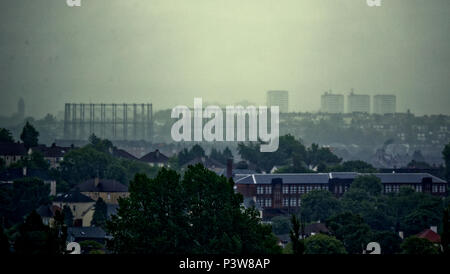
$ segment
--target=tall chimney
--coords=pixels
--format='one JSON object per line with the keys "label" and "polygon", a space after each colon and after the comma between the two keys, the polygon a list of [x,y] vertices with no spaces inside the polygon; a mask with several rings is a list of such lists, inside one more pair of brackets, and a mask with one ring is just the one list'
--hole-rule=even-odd
{"label": "tall chimney", "polygon": [[227,178],[231,178],[233,174],[232,172],[233,164],[233,158],[228,158],[227,160],[226,175]]}

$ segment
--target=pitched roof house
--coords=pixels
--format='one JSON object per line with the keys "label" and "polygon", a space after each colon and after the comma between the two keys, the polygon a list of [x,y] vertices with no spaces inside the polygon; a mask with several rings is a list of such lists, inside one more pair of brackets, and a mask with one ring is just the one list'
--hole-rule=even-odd
{"label": "pitched roof house", "polygon": [[94,178],[96,179],[89,179],[84,182],[79,184],[72,189],[78,191],[96,201],[100,197],[108,204],[118,204],[118,199],[128,197],[129,193],[128,191],[128,187],[115,180]]}
{"label": "pitched roof house", "polygon": [[149,164],[151,166],[160,166],[160,167],[164,166],[168,166],[168,164],[169,158],[158,150],[159,149],[154,150],[156,151],[150,152],[140,158],[140,161],[142,161]]}

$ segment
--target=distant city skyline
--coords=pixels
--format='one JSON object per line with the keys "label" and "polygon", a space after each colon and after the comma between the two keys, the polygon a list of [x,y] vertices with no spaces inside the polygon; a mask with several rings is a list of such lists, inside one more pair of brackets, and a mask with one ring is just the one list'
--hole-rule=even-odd
{"label": "distant city skyline", "polygon": [[450,34],[450,0],[423,1],[419,0],[384,1],[381,7],[369,7],[365,1],[345,0],[279,0],[189,0],[107,0],[85,1],[80,8],[69,8],[64,1],[4,0],[0,12],[0,93],[0,115],[7,115],[13,112],[20,96],[27,102],[27,114],[38,117],[61,111],[65,102],[116,102],[120,103],[151,102],[156,110],[188,104],[197,96],[207,101],[231,104],[245,100],[259,104],[265,104],[267,90],[289,90],[289,111],[312,112],[320,109],[320,95],[327,89],[346,94],[353,87],[357,93],[372,95],[379,94],[392,94],[398,97],[397,112],[405,112],[409,109],[418,115],[429,114],[450,114]]}

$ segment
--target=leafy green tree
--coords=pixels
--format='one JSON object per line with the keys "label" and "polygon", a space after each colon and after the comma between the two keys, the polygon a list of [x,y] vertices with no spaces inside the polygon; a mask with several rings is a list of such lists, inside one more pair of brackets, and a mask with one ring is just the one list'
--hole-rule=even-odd
{"label": "leafy green tree", "polygon": [[343,243],[334,237],[322,234],[316,234],[305,239],[305,254],[345,254],[347,253],[343,244]]}
{"label": "leafy green tree", "polygon": [[4,229],[1,225],[0,228],[0,255],[10,254],[10,243],[8,238],[4,231]]}
{"label": "leafy green tree", "polygon": [[402,228],[407,236],[413,235],[419,233],[425,229],[433,225],[440,223],[440,218],[433,212],[429,210],[419,208],[403,218]]}
{"label": "leafy green tree", "polygon": [[361,254],[362,252],[370,241],[372,234],[370,227],[365,223],[361,216],[357,215],[347,212],[345,212],[334,216],[327,220],[326,224],[332,233],[338,240],[342,241],[347,251],[352,254]]}
{"label": "leafy green tree", "polygon": [[339,202],[336,197],[334,197],[332,193],[326,190],[313,190],[302,196],[302,200],[301,213],[304,217],[306,222],[325,220],[335,214],[339,213],[341,210]]}
{"label": "leafy green tree", "polygon": [[295,215],[291,215],[291,227],[292,227],[289,234],[292,245],[292,248],[293,254],[298,255],[302,255],[305,251],[305,244],[303,239],[304,237],[304,223],[300,220]]}
{"label": "leafy green tree", "polygon": [[355,188],[360,189],[366,192],[370,195],[375,196],[380,195],[382,192],[383,187],[380,179],[377,177],[373,175],[362,175],[364,176],[360,176],[356,177],[352,184],[350,188]]}
{"label": "leafy green tree", "polygon": [[20,138],[24,144],[24,146],[28,149],[32,147],[34,147],[38,145],[38,142],[39,132],[27,121],[25,126],[24,127],[20,136]]}
{"label": "leafy green tree", "polygon": [[20,225],[19,231],[19,235],[16,239],[14,243],[14,249],[16,253],[21,254],[47,254],[47,243],[46,226],[42,222],[41,218],[34,209],[27,217],[22,225]]}
{"label": "leafy green tree", "polygon": [[368,173],[372,173],[377,172],[377,169],[375,168],[370,164],[360,160],[357,160],[353,161],[347,161],[337,165],[331,167],[326,170],[329,172],[349,172]]}
{"label": "leafy green tree", "polygon": [[100,243],[96,241],[92,240],[87,240],[79,242],[81,248],[81,252],[84,254],[101,254],[105,252],[101,251],[104,249],[104,246]]}
{"label": "leafy green tree", "polygon": [[64,214],[64,224],[68,226],[68,227],[72,227],[74,222],[74,217],[72,212],[69,206],[68,205],[64,205],[62,211],[63,216]]}
{"label": "leafy green tree", "polygon": [[439,254],[438,249],[435,247],[433,243],[426,239],[413,236],[406,238],[401,245],[402,252],[403,254],[418,255],[430,255]]}
{"label": "leafy green tree", "polygon": [[358,176],[351,185],[348,191],[343,196],[340,202],[344,211],[350,212],[362,216],[365,221],[372,229],[379,230],[391,230],[395,225],[395,218],[392,214],[392,210],[388,204],[388,198],[380,193],[382,193],[382,188],[381,181],[376,177],[372,175],[366,176]]}
{"label": "leafy green tree", "polygon": [[129,186],[130,196],[124,199],[120,199],[118,212],[107,223],[107,230],[114,237],[108,244],[110,250],[117,253],[208,254],[264,254],[281,252],[276,239],[272,233],[270,225],[265,225],[260,223],[259,213],[253,208],[245,209],[240,206],[243,200],[241,195],[234,192],[232,183],[225,178],[217,175],[200,165],[188,167],[181,181],[179,174],[174,171],[162,168],[154,179],[149,179],[146,175],[137,174]]}
{"label": "leafy green tree", "polygon": [[274,234],[279,235],[285,234],[289,233],[290,229],[290,222],[289,218],[282,216],[276,216],[271,219],[272,225],[272,230]]}
{"label": "leafy green tree", "polygon": [[446,180],[449,181],[450,181],[450,143],[444,147],[444,148],[442,152],[445,163],[445,168]]}
{"label": "leafy green tree", "polygon": [[10,185],[2,186],[0,189],[0,214],[4,223],[5,227],[9,227],[18,223],[22,222],[24,217],[41,205],[49,204],[49,199],[50,187],[38,178],[24,178],[14,182]]}
{"label": "leafy green tree", "polygon": [[382,254],[396,254],[400,252],[400,246],[402,242],[402,240],[398,234],[392,231],[378,231],[374,232],[372,237],[372,241],[377,242],[380,244]]}
{"label": "leafy green tree", "polygon": [[442,250],[445,255],[446,255],[450,254],[450,223],[449,216],[450,206],[444,210],[443,214],[441,240]]}
{"label": "leafy green tree", "polygon": [[49,170],[50,165],[48,161],[46,160],[45,159],[43,154],[39,151],[33,151],[32,153],[23,159],[22,159],[17,162],[10,165],[10,168],[21,168],[26,167],[30,169]]}
{"label": "leafy green tree", "polygon": [[95,205],[95,209],[92,221],[91,220],[91,225],[94,226],[104,227],[106,223],[107,219],[107,206],[103,199],[101,197],[96,201]]}
{"label": "leafy green tree", "polygon": [[67,228],[63,223],[64,216],[57,211],[56,212],[54,217],[55,221],[54,227],[51,228],[43,224],[40,216],[33,210],[26,218],[24,223],[19,226],[19,234],[14,243],[15,252],[19,254],[62,254],[65,252],[67,233]]}
{"label": "leafy green tree", "polygon": [[14,143],[14,140],[11,133],[8,129],[4,128],[0,128],[0,142],[10,143]]}

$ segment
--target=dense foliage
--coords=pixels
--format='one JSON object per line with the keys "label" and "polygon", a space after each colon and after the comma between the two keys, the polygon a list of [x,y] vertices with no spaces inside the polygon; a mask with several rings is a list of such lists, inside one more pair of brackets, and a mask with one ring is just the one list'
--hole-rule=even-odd
{"label": "dense foliage", "polygon": [[107,222],[107,229],[114,238],[109,244],[109,248],[117,253],[166,253],[189,254],[259,254],[281,253],[281,251],[274,236],[271,231],[271,227],[260,223],[259,213],[253,208],[247,209],[241,208],[242,196],[234,192],[233,183],[221,177],[199,165],[188,167],[182,180],[174,170],[162,169],[154,179],[149,179],[146,175],[138,174],[129,186],[130,197],[118,200],[120,206],[116,215],[112,216],[112,220]]}

